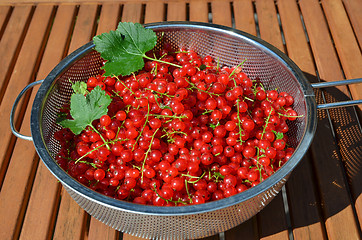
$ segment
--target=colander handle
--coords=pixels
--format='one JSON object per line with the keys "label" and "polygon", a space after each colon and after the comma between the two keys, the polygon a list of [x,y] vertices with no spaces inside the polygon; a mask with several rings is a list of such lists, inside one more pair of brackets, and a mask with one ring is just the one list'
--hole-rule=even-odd
{"label": "colander handle", "polygon": [[22,139],[31,141],[33,140],[31,136],[27,136],[20,133],[16,130],[14,121],[14,117],[17,106],[20,100],[23,96],[28,90],[36,85],[43,83],[44,80],[40,80],[33,82],[26,86],[19,94],[15,100],[11,110],[10,117],[10,124],[11,130],[15,136]]}
{"label": "colander handle", "polygon": [[[310,85],[314,88],[323,88],[339,86],[344,85],[353,84],[362,83],[362,78],[359,78],[355,79],[344,80],[338,81],[328,82],[314,83]],[[319,109],[327,109],[339,107],[344,107],[362,104],[362,99],[358,99],[360,100],[354,100],[344,101],[332,103],[322,104],[318,104],[317,107]]]}

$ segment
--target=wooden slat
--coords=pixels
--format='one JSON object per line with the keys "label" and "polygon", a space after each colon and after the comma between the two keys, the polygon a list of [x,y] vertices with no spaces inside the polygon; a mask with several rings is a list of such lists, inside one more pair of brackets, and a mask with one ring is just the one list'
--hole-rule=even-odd
{"label": "wooden slat", "polygon": [[[322,1],[322,4],[335,45],[343,70],[346,78],[358,78],[362,77],[362,55],[358,43],[351,26],[346,12],[344,10],[342,2],[339,0],[332,0],[330,1]],[[359,223],[362,228],[362,200],[359,196],[362,189],[360,180],[362,179],[361,174],[350,175],[350,184],[353,192],[355,204],[355,208],[359,217]],[[362,84],[354,84],[349,86],[353,99],[362,99]],[[345,158],[348,171],[356,169],[351,168],[351,164],[358,162],[358,157],[353,157],[347,152],[342,152],[342,156]],[[342,139],[352,139],[355,145],[357,142],[349,136],[353,133],[351,128],[346,128],[346,126],[340,126],[344,128],[344,131],[340,131],[338,132],[345,136]],[[346,115],[347,113],[344,109],[334,112]],[[360,4],[355,4],[356,9],[362,9],[361,1]],[[355,134],[361,136],[361,131],[355,130]],[[353,145],[346,142],[344,145]],[[362,109],[361,104],[358,108]],[[361,144],[362,140],[358,142]]]}
{"label": "wooden slat", "polygon": [[1,30],[4,26],[2,25],[4,24],[6,19],[8,16],[9,11],[11,10],[11,6],[9,6],[3,5],[5,6],[0,6],[0,28]]}
{"label": "wooden slat", "polygon": [[[28,148],[34,148],[30,142],[24,145],[24,151],[20,151],[16,156],[12,156],[3,184],[0,196],[0,225],[0,229],[7,229],[7,231],[0,231],[0,239],[11,239],[19,235],[21,224],[29,193],[28,181],[31,182],[34,174],[34,163],[36,167],[37,159],[32,156],[28,156],[26,152]],[[11,106],[20,90],[25,86],[32,77],[34,68],[36,67],[38,54],[41,50],[43,42],[49,28],[48,24],[53,11],[53,5],[39,5],[36,9],[30,25],[28,33],[25,38],[23,46],[11,77],[11,80],[4,96],[5,98],[0,108],[1,115],[9,116]],[[11,134],[9,129],[8,118],[3,116],[2,120],[3,122],[1,128],[9,134]],[[10,136],[3,137],[9,140]]]}
{"label": "wooden slat", "polygon": [[[315,179],[312,174],[312,163],[308,154],[301,162],[293,172],[287,183],[288,196],[294,239],[304,239],[309,236],[313,239],[325,239],[322,217],[319,214],[317,189],[315,189],[314,184]],[[312,56],[306,38],[298,9],[297,3],[293,1],[283,0],[278,0],[278,7],[289,57],[297,64],[306,75],[307,77],[315,75],[315,69]]]}
{"label": "wooden slat", "polygon": [[160,22],[164,20],[165,10],[165,6],[163,2],[154,2],[150,3],[148,2],[146,3],[145,12],[145,19],[144,21],[145,23]]}
{"label": "wooden slat", "polygon": [[236,227],[233,228],[225,232],[225,239],[229,240],[248,239],[258,239],[257,226],[257,221],[256,217],[254,217]]}
{"label": "wooden slat", "polygon": [[123,234],[122,240],[146,240],[143,238],[134,236],[127,234]]}
{"label": "wooden slat", "polygon": [[140,22],[141,20],[142,8],[142,4],[140,3],[125,3],[123,6],[122,17],[123,18],[121,18],[123,22]]}
{"label": "wooden slat", "polygon": [[207,22],[208,22],[208,3],[205,1],[190,1],[189,9],[190,21]]}
{"label": "wooden slat", "polygon": [[169,1],[167,5],[167,21],[185,21],[186,19],[186,3],[184,2],[177,2]]}
{"label": "wooden slat", "polygon": [[260,239],[267,240],[272,240],[289,239],[288,232],[286,225],[285,212],[284,212],[282,195],[279,193],[257,216],[259,233],[260,235]]}
{"label": "wooden slat", "polygon": [[[288,232],[286,222],[286,218],[285,214],[283,200],[280,192],[272,202],[268,205],[257,215],[258,219],[258,225],[261,239],[289,239]],[[282,51],[284,50],[283,44],[275,7],[273,0],[257,0],[255,4],[256,4],[256,10],[259,23],[260,34],[261,38],[269,42]]]}
{"label": "wooden slat", "polygon": [[[38,166],[35,179],[32,188],[32,190],[22,228],[20,239],[46,239],[50,237],[54,226],[55,216],[55,212],[57,209],[59,193],[59,184],[57,180],[45,166],[41,161]],[[72,25],[75,9],[75,5],[60,5],[57,11],[49,38],[38,73],[37,79],[44,79],[54,66],[60,62],[64,55]],[[21,128],[21,132],[30,132],[30,126],[26,123],[30,122],[31,107],[34,100],[37,89],[34,89],[27,108],[24,118],[24,122]],[[28,156],[34,156],[36,153],[34,148],[29,148],[25,153],[25,149],[24,145],[29,143],[26,141],[18,141],[13,152],[13,156],[17,156],[19,151],[23,152]],[[37,228],[37,232],[33,230]],[[43,226],[40,228],[37,226]]]}
{"label": "wooden slat", "polygon": [[29,16],[31,12],[31,6],[16,6],[13,11],[10,18],[6,28],[4,32],[4,36],[0,42],[0,53],[2,57],[2,64],[0,64],[0,72],[2,73],[0,76],[0,104],[6,87],[6,84],[10,76],[12,68],[16,60],[17,52],[19,50],[18,45],[21,44],[21,40],[26,30],[27,22]]}
{"label": "wooden slat", "polygon": [[89,229],[88,238],[88,240],[100,240],[98,239],[107,240],[114,240],[118,239],[118,232],[113,229],[112,228],[107,226],[103,223],[94,218],[91,218]]}
{"label": "wooden slat", "polygon": [[325,225],[328,236],[328,239],[358,239],[359,233],[358,228],[346,187],[341,171],[341,163],[337,153],[336,146],[329,128],[322,127],[322,124],[328,124],[328,120],[325,113],[321,113],[323,111],[320,111],[320,121],[315,135],[315,139],[323,139],[323,141],[313,141],[311,148],[313,154],[315,167],[317,174],[316,180],[320,191],[325,221]]}
{"label": "wooden slat", "polygon": [[282,25],[287,49],[288,55],[301,69],[305,73],[312,75],[316,75],[316,70],[314,65],[313,60],[312,54],[307,41],[306,35],[304,31],[297,4],[295,1],[282,0],[278,0],[277,2]]}
{"label": "wooden slat", "polygon": [[[357,219],[361,228],[362,226],[362,184],[361,186],[362,178],[361,164],[362,142],[362,134],[360,122],[358,120],[355,112],[353,108],[349,107],[350,108],[338,108],[329,110],[329,113],[333,122],[339,150],[345,173],[347,176],[349,189],[358,219]],[[328,102],[333,102],[340,99],[345,100],[346,96],[337,90],[326,92],[326,98]]]}
{"label": "wooden slat", "polygon": [[[324,10],[333,39],[346,78],[355,78],[362,77],[362,54],[349,21],[347,14],[344,10],[341,0],[329,0],[327,1],[322,1],[323,8]],[[362,84],[355,84],[350,86],[350,90],[354,99],[362,99]],[[362,106],[360,106],[361,111],[362,110]]]}
{"label": "wooden slat", "polygon": [[358,124],[359,124],[351,115],[346,109],[344,113],[340,111],[335,114],[345,114],[342,116],[346,116],[346,120],[352,119],[352,121],[346,122],[337,127],[336,131],[340,140],[339,144],[347,173],[351,191],[352,197],[355,207],[356,212],[359,222],[360,228],[362,228],[362,184],[361,186],[362,178],[361,163],[362,141],[362,133]]}
{"label": "wooden slat", "polygon": [[[341,165],[341,159],[329,125],[329,121],[325,110],[317,112],[319,120],[315,138],[311,147],[312,153],[315,160],[314,163],[318,186],[321,196],[327,234],[329,239],[358,239],[359,232],[350,200],[349,195],[344,176],[344,170]],[[311,0],[307,0],[299,2],[308,34],[314,58],[315,58],[318,71],[321,79],[327,81],[340,80],[343,76],[329,33],[321,8],[317,1]],[[316,99],[320,102],[321,97],[319,92]],[[345,92],[346,88],[338,88],[341,92]]]}
{"label": "wooden slat", "polygon": [[337,60],[337,56],[330,38],[327,25],[324,19],[323,14],[317,1],[313,0],[307,0],[299,2],[301,10],[308,34],[312,51],[318,71],[319,75],[321,76],[321,80],[326,81],[343,80],[343,75],[341,71],[340,66]]}
{"label": "wooden slat", "polygon": [[[124,22],[128,21],[135,22],[140,22],[141,18],[141,15],[142,5],[137,3],[128,3],[124,5],[123,10],[122,21]],[[131,235],[127,234],[123,234],[122,239],[126,239],[133,240],[139,239]]]}
{"label": "wooden slat", "polygon": [[362,9],[362,1],[350,0],[343,0],[344,5],[348,13],[349,18],[352,24],[353,29],[356,36],[358,40],[360,47],[362,47],[362,19],[360,13],[361,15]]}
{"label": "wooden slat", "polygon": [[[170,21],[169,17],[174,20],[185,20],[186,18],[186,11],[182,11],[182,5],[181,5],[177,3],[170,3],[168,4],[167,13],[167,20]],[[151,9],[149,9],[150,5],[146,5],[146,10],[147,22],[145,18],[145,23],[146,23],[152,20],[152,21],[156,21],[160,20],[160,17],[155,17],[154,14],[161,13],[160,9],[155,13],[150,11],[156,7],[151,7]],[[123,233],[122,239],[125,240],[139,240],[143,239],[129,234]],[[177,7],[179,7],[181,11],[177,13]],[[122,21],[127,21],[125,20],[124,20],[122,15]],[[185,6],[186,7],[185,3],[181,3]],[[159,7],[161,7],[161,4],[158,4]],[[185,19],[182,19],[182,15],[183,17]]]}
{"label": "wooden slat", "polygon": [[326,239],[324,228],[324,224],[322,216],[320,216],[319,211],[320,202],[319,201],[316,187],[313,185],[315,180],[312,175],[313,169],[311,164],[311,160],[308,153],[308,157],[302,159],[297,168],[293,172],[288,181],[286,186],[287,188],[292,227],[295,240],[312,239]]}
{"label": "wooden slat", "polygon": [[[119,19],[119,11],[120,7],[119,4],[103,4],[97,31],[97,34],[108,32],[111,30],[115,30],[117,26]],[[107,226],[91,216],[90,221],[88,236],[88,240],[98,240],[96,239],[113,240],[118,239],[118,232],[110,227]]]}
{"label": "wooden slat", "polygon": [[212,22],[216,24],[227,26],[231,27],[232,25],[231,11],[230,2],[228,1],[215,0],[211,2]]}
{"label": "wooden slat", "polygon": [[237,0],[233,2],[234,12],[235,24],[235,28],[246,32],[255,36],[256,36],[256,29],[254,16],[254,12],[252,2],[251,0]]}
{"label": "wooden slat", "polygon": [[[322,212],[326,220],[326,231],[328,239],[358,239],[353,228],[357,229],[358,220],[353,217],[352,202],[348,200],[347,182],[343,179],[344,169],[338,165],[345,161],[353,198],[357,214],[361,217],[360,208],[362,201],[360,182],[362,181],[362,175],[360,170],[361,134],[355,115],[351,115],[350,111],[329,110],[333,125],[336,129],[337,143],[333,139],[328,119],[324,110],[319,112],[318,130],[312,148],[303,161],[293,173],[287,184],[292,221],[294,239],[324,239],[323,228],[319,215],[316,210],[320,204],[318,199],[313,198],[315,189],[320,190],[323,207]],[[347,16],[353,26],[352,30],[356,40],[360,40],[356,26],[360,20],[358,8],[362,4],[357,0],[343,0],[344,6],[348,14],[341,17],[339,13],[334,17],[335,11],[342,11],[333,5],[337,2],[341,6],[339,1],[322,1],[324,12],[328,22],[327,24],[317,0],[290,1],[284,0],[276,0],[276,4],[280,14],[286,45],[280,44],[279,40],[280,34],[275,34],[280,49],[286,48],[289,55],[301,68],[311,80],[315,80],[313,61],[309,61],[313,56],[322,80],[330,81],[343,79],[343,72],[357,71],[351,67],[356,63],[341,62],[344,56],[346,60],[352,52],[348,49],[338,49],[345,46],[345,36],[338,35],[347,30],[341,27]],[[54,239],[105,239],[109,234],[117,239],[117,232],[113,230],[108,231],[106,226],[92,218],[86,222],[87,215],[79,208],[69,207],[70,213],[65,212],[67,207],[61,206],[57,220],[57,224],[66,225],[57,229],[54,235]],[[256,28],[253,29],[252,0],[216,1],[197,0],[189,2],[189,20],[208,22],[208,1],[212,7],[214,2],[219,2],[230,9],[230,1],[234,15],[235,27],[256,35]],[[237,239],[278,238],[285,238],[285,228],[267,228],[274,222],[279,223],[276,213],[260,213],[257,218],[255,218],[225,233],[225,240]],[[169,1],[150,0],[145,2],[145,17],[142,16],[142,5],[131,1],[123,1],[122,20],[152,22],[165,20],[165,13],[164,4],[169,5]],[[33,239],[43,239],[44,233],[48,231],[48,225],[39,231],[42,221],[27,220],[28,213],[33,212],[36,208],[40,209],[49,208],[41,204],[37,207],[33,206],[32,198],[44,191],[37,187],[43,172],[49,173],[41,163],[38,167],[32,191],[30,195],[30,188],[26,190],[25,197],[30,196],[28,208],[22,207],[22,211],[27,210],[22,228],[24,232],[19,236],[22,240],[26,234]],[[4,139],[3,143],[10,144],[10,149],[7,153],[7,160],[13,154],[11,161],[18,158],[29,159],[30,153],[35,151],[32,145],[27,151],[20,142],[24,140],[18,140],[12,153],[14,137],[9,140]],[[294,7],[296,2],[300,4],[306,25],[312,51],[306,51],[306,40],[300,37],[300,26],[294,25],[297,17],[290,4]],[[228,22],[231,17],[225,16],[225,7],[224,12],[218,11],[219,16],[215,15],[212,9],[213,20],[218,19],[216,23]],[[259,3],[263,0],[255,0],[258,17],[267,15],[264,10],[258,11],[259,7],[274,1]],[[33,166],[28,174],[27,186],[31,187],[36,165],[29,164]],[[63,205],[75,203],[64,191],[62,198]],[[328,101],[338,98],[333,91],[327,91],[326,96]],[[339,94],[349,94],[346,87],[338,87]],[[312,172],[316,172],[315,182],[310,185],[304,179],[313,179]],[[123,239],[140,239],[124,233]],[[102,15],[101,13],[97,33],[101,30]],[[263,22],[261,26],[268,24],[269,20],[258,19]],[[43,75],[40,70],[45,68],[39,67],[38,79]],[[102,11],[115,11],[115,9],[102,8]],[[257,233],[259,226],[267,225],[260,229],[260,237]],[[77,48],[76,44],[72,44],[70,51]],[[19,154],[17,149],[25,150],[23,154]],[[72,36],[73,40],[78,39],[84,37]],[[73,218],[73,215],[83,216],[83,218]],[[340,39],[342,44],[337,44],[336,38]],[[270,215],[270,218],[264,218],[263,214]],[[218,239],[217,235],[207,239]],[[21,130],[28,131],[22,124]],[[31,232],[30,222],[35,230]],[[333,22],[341,18],[343,22]],[[42,59],[46,60],[46,50]],[[328,15],[334,18],[331,23]],[[21,224],[22,220],[20,217],[17,224]],[[57,202],[52,206],[57,209]],[[263,38],[270,42],[267,38],[264,34]],[[96,22],[96,17],[90,21]],[[11,25],[6,25],[5,31]],[[88,32],[94,33],[94,28]],[[5,150],[9,145],[3,145]],[[170,1],[179,3],[184,1]],[[116,5],[113,1],[108,3]],[[320,100],[320,94],[316,97]],[[13,10],[20,6],[16,5]],[[12,65],[18,64],[13,61]],[[9,117],[4,115],[5,120]],[[346,119],[351,120],[348,124]],[[312,164],[308,161],[313,159]],[[73,211],[78,209],[79,213]],[[89,227],[84,226],[90,223]],[[79,231],[74,230],[79,227]],[[337,171],[336,175],[332,172]],[[325,6],[329,4],[334,6]]]}
{"label": "wooden slat", "polygon": [[74,51],[91,40],[94,34],[94,25],[96,20],[96,16],[98,8],[98,4],[83,4],[85,5],[80,5],[79,10],[77,17],[76,23],[74,27],[73,35],[71,41],[71,43],[69,49],[69,53],[73,52]]}
{"label": "wooden slat", "polygon": [[[57,222],[54,232],[53,239],[78,239],[84,235],[84,230],[86,214],[80,207],[69,195],[63,188],[61,195],[62,195],[58,213]],[[69,54],[90,41],[94,33],[94,25],[98,8],[98,5],[94,4],[83,4],[85,5],[80,5],[79,10],[74,28],[73,34],[69,49]]]}
{"label": "wooden slat", "polygon": [[101,14],[100,12],[99,22],[96,35],[97,34],[98,35],[102,33],[108,32],[116,29],[118,24],[119,20],[120,5],[117,3],[106,3],[102,5]]}
{"label": "wooden slat", "polygon": [[84,211],[84,210],[79,207],[65,190],[62,188],[60,208],[58,213],[56,225],[53,237],[54,240],[75,239],[81,239],[85,236],[86,220],[87,216]]}
{"label": "wooden slat", "polygon": [[[251,34],[256,35],[256,28],[254,18],[254,12],[251,0],[237,0],[233,2],[233,6],[235,21],[235,27],[243,31],[247,32]],[[258,233],[257,218],[255,215],[254,217],[236,227],[225,232],[225,237],[227,240],[246,239],[258,239]]]}
{"label": "wooden slat", "polygon": [[[10,78],[11,70],[12,69],[16,59],[17,53],[19,51],[18,46],[19,42],[22,37],[22,34],[25,28],[28,17],[31,12],[31,6],[20,6],[14,8],[12,15],[9,21],[3,37],[0,42],[0,53],[2,57],[2,64],[0,64],[0,72],[3,74],[0,74],[0,88],[3,90],[0,90],[0,99],[2,99],[6,88],[2,87]],[[0,187],[2,184],[3,180],[9,160],[10,154],[7,150],[14,143],[14,139],[10,131],[8,124],[4,126],[3,132],[1,132],[0,144]],[[10,107],[13,103],[7,102],[0,114],[0,116],[7,118],[10,111]],[[7,73],[9,74],[7,77]]]}
{"label": "wooden slat", "polygon": [[0,41],[1,39],[6,26],[6,23],[8,16],[9,15],[11,11],[11,8],[12,7],[4,5],[6,6],[0,6]]}
{"label": "wooden slat", "polygon": [[284,51],[284,48],[277,16],[275,5],[273,0],[256,0],[255,5],[256,3],[256,9],[259,25],[260,33],[260,37],[265,40],[279,49],[279,50]]}

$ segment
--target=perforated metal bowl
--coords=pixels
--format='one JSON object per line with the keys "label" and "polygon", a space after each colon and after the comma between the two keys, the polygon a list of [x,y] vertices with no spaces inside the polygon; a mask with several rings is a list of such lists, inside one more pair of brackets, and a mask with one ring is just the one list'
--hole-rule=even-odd
{"label": "perforated metal bowl", "polygon": [[[301,71],[288,57],[271,45],[251,35],[231,28],[203,23],[181,22],[165,22],[146,25],[146,28],[151,28],[159,35],[163,33],[162,41],[170,42],[175,49],[182,47],[194,50],[203,56],[210,55],[219,59],[221,65],[232,67],[247,59],[243,66],[243,70],[252,79],[258,78],[267,89],[278,89],[292,94],[295,100],[294,107],[298,114],[303,116],[290,124],[289,138],[296,151],[287,163],[273,175],[258,185],[242,193],[220,200],[199,205],[176,207],[160,207],[140,205],[110,198],[91,190],[79,183],[60,168],[53,159],[60,148],[59,144],[53,137],[54,132],[61,128],[56,123],[57,114],[64,103],[69,102],[72,91],[69,79],[73,81],[85,81],[91,76],[98,75],[102,60],[97,52],[93,50],[93,42],[88,43],[71,54],[55,67],[43,82],[37,94],[32,108],[31,125],[32,139],[40,158],[78,204],[91,215],[106,224],[120,231],[141,237],[156,239],[190,239],[206,237],[227,230],[240,224],[255,215],[275,197],[287,180],[290,174],[306,152],[313,138],[316,126],[316,105],[313,89],[303,75]],[[158,47],[163,45],[159,42]]]}

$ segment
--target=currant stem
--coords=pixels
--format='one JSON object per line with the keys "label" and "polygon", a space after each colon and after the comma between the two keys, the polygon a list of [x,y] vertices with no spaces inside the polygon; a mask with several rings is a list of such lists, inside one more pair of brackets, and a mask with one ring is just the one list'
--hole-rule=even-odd
{"label": "currant stem", "polygon": [[198,178],[196,180],[192,181],[189,180],[188,182],[186,179],[187,182],[193,184],[197,182],[203,177],[205,177],[203,176],[207,173],[205,172],[204,171],[202,175],[198,177],[187,174],[181,174],[181,176],[183,176],[191,178]]}
{"label": "currant stem", "polygon": [[91,127],[100,137],[104,143],[108,150],[110,150],[111,149],[109,145],[108,144],[108,143],[103,137],[99,131],[91,124],[88,126],[92,126]]}
{"label": "currant stem", "polygon": [[295,118],[304,117],[304,115],[300,115],[294,116],[286,115],[278,112],[278,115],[281,116],[291,118]]}
{"label": "currant stem", "polygon": [[166,93],[162,93],[158,91],[150,89],[151,88],[145,88],[145,90],[150,90],[148,91],[154,92],[161,95],[166,96],[172,98],[170,97],[175,97],[172,95],[170,95]]}
{"label": "currant stem", "polygon": [[132,91],[133,90],[128,87],[126,85],[123,81],[118,78],[118,76],[114,76],[117,80],[117,81],[121,82],[122,85],[133,94],[136,94]]}
{"label": "currant stem", "polygon": [[247,59],[244,59],[241,63],[234,68],[234,70],[230,73],[229,78],[233,75],[234,75],[234,74],[240,66],[244,64]]}
{"label": "currant stem", "polygon": [[185,79],[191,86],[191,88],[194,88],[198,90],[206,93],[210,95],[220,96],[220,94],[218,94],[206,91],[199,88],[194,84],[186,79]]}
{"label": "currant stem", "polygon": [[242,130],[241,125],[240,113],[239,106],[239,99],[237,99],[236,103],[237,107],[236,105],[237,109],[237,117],[238,121],[239,133],[239,140],[242,144],[243,140],[242,142],[241,128]]}
{"label": "currant stem", "polygon": [[132,148],[132,152],[134,150],[135,146],[142,134],[145,128],[147,123],[148,123],[148,121],[150,114],[149,116],[150,110],[150,106],[148,103],[147,107],[148,105],[148,108],[146,116],[146,120],[141,131],[137,137],[136,141]]}
{"label": "currant stem", "polygon": [[159,129],[156,129],[152,136],[152,138],[151,138],[149,146],[145,154],[144,160],[142,164],[141,171],[141,184],[143,181],[143,174],[144,168],[148,155],[151,150],[151,147],[155,136]]}
{"label": "currant stem", "polygon": [[164,61],[159,59],[148,57],[147,55],[143,55],[143,57],[147,59],[152,61],[156,61],[162,63],[170,65],[175,67],[182,68],[182,66],[172,63]]}
{"label": "currant stem", "polygon": [[170,116],[166,115],[153,114],[149,114],[149,116],[153,116],[157,118],[167,118],[178,119],[182,119],[188,117],[184,115],[178,116],[173,116],[175,115]]}
{"label": "currant stem", "polygon": [[185,186],[186,192],[190,200],[190,203],[194,202],[192,200],[192,198],[190,192],[189,194],[188,186],[188,182],[185,178]]}
{"label": "currant stem", "polygon": [[170,199],[166,199],[159,194],[156,187],[154,186],[153,185],[153,190],[156,194],[156,195],[162,199],[167,202],[171,202],[175,204],[176,207],[177,205],[177,203],[181,203],[185,205],[188,203],[186,202],[185,202],[179,199],[176,201],[172,200],[172,198]]}
{"label": "currant stem", "polygon": [[265,133],[266,129],[266,128],[269,123],[269,122],[271,115],[272,111],[270,111],[265,123],[262,134],[261,138],[262,140]]}
{"label": "currant stem", "polygon": [[108,143],[104,143],[99,146],[93,149],[85,154],[79,158],[77,159],[75,163],[77,163],[82,159],[94,151],[95,151],[102,147],[106,145]]}

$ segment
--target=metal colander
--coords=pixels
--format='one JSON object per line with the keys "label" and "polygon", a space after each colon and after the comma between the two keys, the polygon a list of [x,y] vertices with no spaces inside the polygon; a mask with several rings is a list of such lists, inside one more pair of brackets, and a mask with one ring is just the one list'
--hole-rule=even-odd
{"label": "metal colander", "polygon": [[[292,145],[297,149],[288,162],[273,175],[258,185],[246,191],[228,198],[199,205],[176,207],[160,207],[141,205],[109,198],[86,187],[79,183],[60,168],[53,159],[60,148],[59,144],[53,137],[54,132],[61,128],[56,123],[57,114],[64,103],[69,102],[73,90],[69,81],[87,81],[88,77],[98,75],[102,61],[99,54],[93,50],[94,46],[92,42],[85,45],[71,54],[57,65],[42,83],[34,101],[31,118],[31,124],[32,140],[41,159],[77,203],[92,216],[117,230],[140,237],[156,239],[192,239],[210,236],[234,227],[251,218],[267,205],[278,193],[287,180],[290,174],[306,152],[313,138],[316,126],[316,104],[313,89],[297,66],[281,52],[269,44],[249,34],[227,27],[202,23],[182,22],[166,22],[145,25],[146,28],[151,28],[159,35],[163,35],[156,48],[161,48],[163,42],[171,43],[174,49],[183,48],[192,49],[202,56],[210,55],[219,60],[220,65],[232,67],[237,65],[244,60],[243,71],[252,79],[260,79],[266,89],[276,89],[293,94],[295,100],[294,107],[298,114],[304,116],[290,123],[288,135]],[[13,130],[14,134],[21,137],[22,135]]]}

